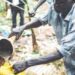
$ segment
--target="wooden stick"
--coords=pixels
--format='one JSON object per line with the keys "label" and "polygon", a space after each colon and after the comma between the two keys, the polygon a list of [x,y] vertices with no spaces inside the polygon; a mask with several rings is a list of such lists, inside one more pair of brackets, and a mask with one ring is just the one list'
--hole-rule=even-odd
{"label": "wooden stick", "polygon": [[[38,45],[36,41],[36,38],[35,33],[33,28],[31,28],[32,36],[32,40],[33,52],[39,52],[38,49]],[[31,21],[31,17],[29,15],[29,8],[27,0],[26,1],[28,14],[29,18],[28,16],[29,21]]]}

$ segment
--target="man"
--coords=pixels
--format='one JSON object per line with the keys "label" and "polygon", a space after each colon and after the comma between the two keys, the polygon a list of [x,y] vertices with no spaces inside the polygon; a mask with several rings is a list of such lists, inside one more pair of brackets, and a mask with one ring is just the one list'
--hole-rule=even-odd
{"label": "man", "polygon": [[22,61],[14,64],[13,67],[16,73],[17,73],[26,69],[31,66],[42,64],[43,64],[57,60],[63,58],[64,60],[64,62],[67,72],[68,75],[75,75],[75,5],[73,1],[74,0],[55,0],[55,3],[54,4],[50,9],[47,15],[42,18],[32,21],[28,23],[23,26],[20,26],[20,28],[13,29],[13,32],[21,32],[23,30],[31,28],[35,28],[40,26],[44,24],[48,24],[47,23],[50,25],[53,25],[54,29],[56,33],[56,37],[57,37],[59,44],[60,42],[60,47],[56,49],[58,50],[53,53],[49,55],[35,59],[26,61]]}
{"label": "man", "polygon": [[33,9],[29,11],[29,15],[32,17],[35,16],[37,10],[41,5],[47,1],[49,5],[55,1],[53,0],[39,0],[36,6],[35,5]]}
{"label": "man", "polygon": [[16,18],[18,13],[19,13],[20,17],[20,26],[23,25],[24,25],[24,10],[25,0],[6,0],[9,1],[10,6],[11,10],[12,18],[12,28],[15,28],[17,24]]}

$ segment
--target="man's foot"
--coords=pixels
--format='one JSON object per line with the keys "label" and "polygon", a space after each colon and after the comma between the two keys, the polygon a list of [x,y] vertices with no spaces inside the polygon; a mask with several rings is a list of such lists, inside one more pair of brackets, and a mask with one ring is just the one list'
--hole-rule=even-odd
{"label": "man's foot", "polygon": [[9,38],[13,37],[11,36],[16,36],[20,33],[11,32],[8,37]]}
{"label": "man's foot", "polygon": [[12,26],[11,29],[12,32],[15,27],[16,29],[16,26]]}

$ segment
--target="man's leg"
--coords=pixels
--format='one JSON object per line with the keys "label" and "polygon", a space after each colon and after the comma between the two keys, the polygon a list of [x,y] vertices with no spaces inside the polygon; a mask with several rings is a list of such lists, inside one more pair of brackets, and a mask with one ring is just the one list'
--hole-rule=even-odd
{"label": "man's leg", "polygon": [[17,12],[16,7],[11,7],[12,19],[12,28],[15,28],[16,26],[16,20]]}
{"label": "man's leg", "polygon": [[[24,10],[18,10],[18,12],[20,16],[20,26],[24,25]],[[23,32],[22,30],[18,35],[17,35],[15,40],[18,40]]]}
{"label": "man's leg", "polygon": [[20,16],[20,26],[23,25],[24,25],[24,10],[20,10],[19,12]]}

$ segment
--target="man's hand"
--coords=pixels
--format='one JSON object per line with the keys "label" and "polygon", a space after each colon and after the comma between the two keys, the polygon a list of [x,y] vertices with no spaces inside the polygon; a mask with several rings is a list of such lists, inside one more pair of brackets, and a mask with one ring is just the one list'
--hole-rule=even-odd
{"label": "man's hand", "polygon": [[25,28],[19,27],[15,28],[13,30],[14,33],[17,33],[15,41],[17,41],[20,37],[22,34],[24,30],[23,29]]}
{"label": "man's hand", "polygon": [[15,35],[16,37],[15,41],[17,41],[20,37],[22,34],[24,30],[24,26],[20,26],[20,27],[13,28],[11,34],[9,35],[9,39],[10,38]]}
{"label": "man's hand", "polygon": [[14,28],[13,27],[12,32],[16,33],[20,33],[23,29],[23,27],[21,26],[19,27]]}
{"label": "man's hand", "polygon": [[23,71],[28,68],[27,63],[24,61],[20,61],[22,62],[18,62],[13,65],[14,73],[16,74]]}
{"label": "man's hand", "polygon": [[34,17],[36,13],[36,11],[34,9],[29,11],[29,15],[30,17]]}

